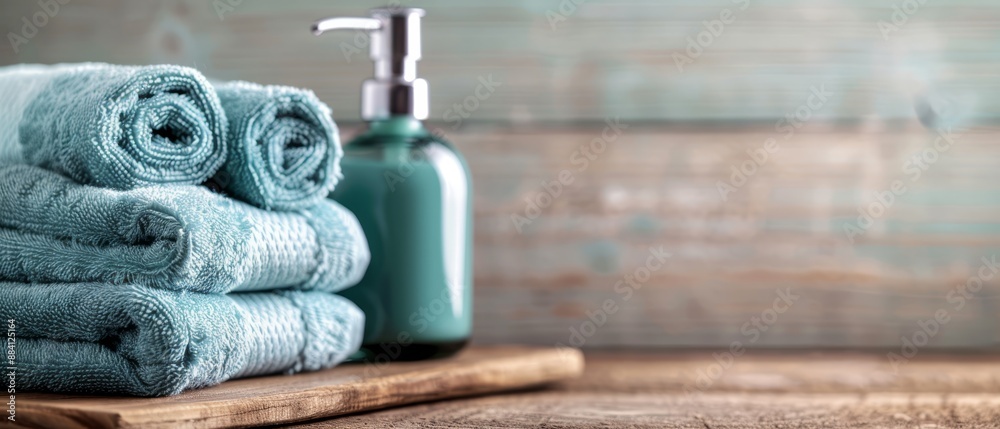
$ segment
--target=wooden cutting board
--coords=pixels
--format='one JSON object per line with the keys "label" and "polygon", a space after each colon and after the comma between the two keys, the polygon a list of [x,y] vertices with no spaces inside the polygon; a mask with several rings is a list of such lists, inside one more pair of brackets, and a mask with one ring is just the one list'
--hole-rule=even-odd
{"label": "wooden cutting board", "polygon": [[25,393],[17,395],[16,420],[20,427],[107,428],[241,427],[284,424],[420,402],[529,387],[575,377],[582,373],[584,364],[582,353],[573,349],[512,346],[471,347],[453,358],[420,362],[366,363],[346,364],[330,370],[289,376],[270,376],[230,381],[217,386],[162,398],[113,397]]}

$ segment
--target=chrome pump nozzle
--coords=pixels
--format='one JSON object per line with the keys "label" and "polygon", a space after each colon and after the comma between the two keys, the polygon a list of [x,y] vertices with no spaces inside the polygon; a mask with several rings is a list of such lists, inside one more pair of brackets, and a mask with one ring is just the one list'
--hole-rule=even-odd
{"label": "chrome pump nozzle", "polygon": [[333,30],[350,29],[370,32],[370,57],[374,62],[374,77],[365,81],[362,87],[361,117],[368,121],[384,119],[394,116],[409,116],[422,120],[428,118],[428,86],[426,81],[417,77],[417,62],[421,57],[421,19],[425,14],[424,10],[416,8],[386,8],[370,10],[371,18],[352,18],[336,17],[319,20],[312,25],[312,32],[317,35]]}

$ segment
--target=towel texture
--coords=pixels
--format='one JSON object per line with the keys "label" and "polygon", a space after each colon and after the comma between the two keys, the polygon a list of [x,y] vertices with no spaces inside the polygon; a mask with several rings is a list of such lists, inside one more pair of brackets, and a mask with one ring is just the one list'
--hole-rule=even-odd
{"label": "towel texture", "polygon": [[[118,66],[92,63],[71,65],[0,67],[0,258],[0,318],[17,329],[9,357],[17,364],[19,389],[71,393],[161,396],[217,384],[231,378],[324,369],[342,362],[361,347],[365,315],[348,299],[332,294],[359,282],[368,267],[370,252],[360,224],[351,212],[326,197],[339,179],[342,151],[329,108],[310,91],[240,82],[212,85],[193,69],[177,66]],[[200,185],[216,184],[233,200]]]}
{"label": "towel texture", "polygon": [[0,283],[0,315],[16,324],[15,360],[18,370],[18,389],[52,392],[157,396],[176,394],[186,389],[210,386],[231,378],[283,372],[290,373],[331,367],[344,360],[360,346],[364,322],[364,314],[346,299],[327,293],[287,291],[283,292],[215,295],[170,291],[135,285],[112,287],[102,284],[55,285]]}
{"label": "towel texture", "polygon": [[119,189],[129,189],[144,185],[168,183],[199,184],[212,176],[226,159],[226,121],[215,91],[199,72],[190,68],[169,65],[151,66],[122,66],[89,63],[47,66],[25,65],[0,68],[0,154],[0,162],[31,164],[62,173],[82,183]]}
{"label": "towel texture", "polygon": [[340,178],[339,161],[342,155],[337,129],[331,118],[331,110],[316,97],[312,91],[280,86],[263,86],[247,82],[232,82],[216,85],[216,90],[229,121],[228,143],[229,157],[214,182],[232,196],[260,207],[279,210],[293,210],[311,206],[326,197]]}
{"label": "towel texture", "polygon": [[120,191],[76,184],[60,175],[34,167],[15,165],[0,167],[0,280],[23,282],[56,283],[95,282],[155,286],[168,289],[216,293],[288,288],[334,292],[359,282],[371,257],[362,229],[354,215],[330,199],[300,212],[278,213],[263,210],[220,196],[198,186],[159,186]]}

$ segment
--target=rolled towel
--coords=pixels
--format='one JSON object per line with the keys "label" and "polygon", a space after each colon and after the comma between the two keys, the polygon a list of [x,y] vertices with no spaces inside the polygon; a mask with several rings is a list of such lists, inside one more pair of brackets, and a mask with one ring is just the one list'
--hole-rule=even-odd
{"label": "rolled towel", "polygon": [[35,167],[17,165],[0,167],[0,280],[47,283],[98,282],[120,284],[133,283],[171,289],[215,293],[288,288],[334,292],[359,282],[371,258],[363,232],[353,213],[329,199],[301,212],[280,213],[267,211],[218,195],[200,186],[159,186],[120,191],[77,184],[61,176]]}
{"label": "rolled towel", "polygon": [[285,372],[291,373],[329,368],[344,360],[360,347],[364,322],[364,314],[349,301],[333,294],[295,291],[218,295],[178,292],[135,285],[110,288],[103,284],[34,284],[0,283],[0,314],[6,324],[15,326],[14,356],[8,356],[16,364],[18,389],[48,392],[150,396],[172,395],[188,389],[210,386],[232,378]]}
{"label": "rolled towel", "polygon": [[200,184],[213,175],[226,159],[225,118],[216,93],[204,77],[194,69],[169,65],[147,66],[126,66],[86,63],[47,66],[25,65],[0,68],[0,154],[0,162],[30,164],[62,173],[82,183],[119,189],[128,189],[151,184]]}
{"label": "rolled towel", "polygon": [[337,128],[331,118],[331,110],[310,91],[285,86],[263,86],[247,82],[232,82],[216,85],[216,90],[229,121],[228,141],[229,157],[213,182],[232,196],[259,207],[280,210],[295,210],[311,206],[326,197],[341,177],[339,161],[342,155]]}

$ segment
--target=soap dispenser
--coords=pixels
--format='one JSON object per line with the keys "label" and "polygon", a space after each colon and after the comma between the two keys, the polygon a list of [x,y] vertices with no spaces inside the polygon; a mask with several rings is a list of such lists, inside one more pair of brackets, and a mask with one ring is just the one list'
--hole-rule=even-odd
{"label": "soap dispenser", "polygon": [[472,287],[472,203],[470,175],[465,160],[449,143],[430,132],[422,121],[428,117],[428,83],[417,76],[417,62],[421,57],[421,20],[425,12],[415,8],[371,9],[370,18],[330,18],[317,21],[313,26],[313,34],[342,29],[370,31],[370,57],[374,62],[374,76],[362,84],[361,115],[367,126],[358,136],[344,146],[343,177],[330,197],[354,212],[360,221],[372,252],[372,260],[362,282],[340,293],[360,307],[367,314],[362,359],[377,362],[393,360],[415,360],[450,356],[465,346],[471,333]]}

